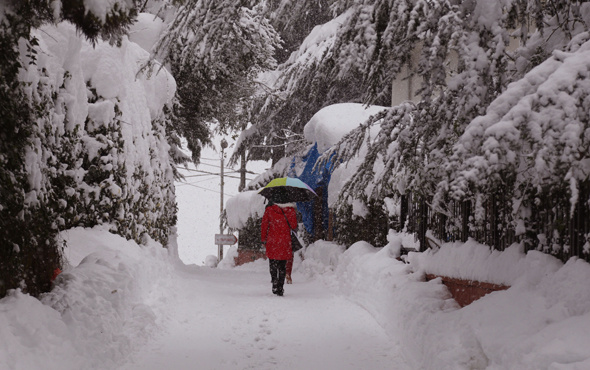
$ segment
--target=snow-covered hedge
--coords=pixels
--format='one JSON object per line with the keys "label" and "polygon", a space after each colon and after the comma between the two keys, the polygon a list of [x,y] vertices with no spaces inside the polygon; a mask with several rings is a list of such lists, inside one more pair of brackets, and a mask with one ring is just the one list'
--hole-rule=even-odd
{"label": "snow-covered hedge", "polygon": [[173,180],[163,117],[163,106],[172,99],[175,89],[174,79],[164,70],[150,76],[137,72],[150,55],[136,44],[124,39],[120,48],[100,41],[94,46],[81,38],[71,24],[63,23],[56,26],[47,26],[33,33],[39,41],[37,60],[22,70],[20,79],[27,84],[25,91],[32,102],[43,105],[44,110],[33,135],[32,145],[25,156],[30,188],[25,196],[30,207],[46,202],[55,214],[55,229],[81,225],[90,226],[102,223],[113,223],[120,234],[138,240],[144,232],[165,244],[175,217]]}
{"label": "snow-covered hedge", "polygon": [[[174,95],[176,84],[171,75],[164,69],[152,74],[138,73],[150,54],[124,36],[118,46],[101,41],[91,44],[68,21],[32,30],[28,41],[23,35],[16,44],[16,52],[20,53],[15,77],[19,87],[13,92],[27,109],[27,115],[21,115],[22,122],[10,122],[22,136],[3,146],[0,160],[3,167],[2,178],[11,179],[12,185],[2,180],[0,207],[4,228],[9,233],[1,238],[3,260],[0,289],[1,296],[7,288],[21,287],[34,294],[47,289],[52,272],[59,264],[54,236],[60,230],[78,226],[111,225],[113,231],[139,242],[145,233],[165,245],[176,219],[172,164],[170,158],[164,111]],[[12,114],[17,109],[16,102],[7,102],[3,95],[3,109]],[[24,222],[31,233],[19,231],[19,222]],[[19,148],[15,157],[10,147]]]}
{"label": "snow-covered hedge", "polygon": [[265,210],[266,199],[262,196],[258,194],[258,191],[244,191],[228,199],[226,203],[226,210],[228,226],[233,229],[241,229],[245,227],[248,219],[253,218],[255,219],[262,218]]}

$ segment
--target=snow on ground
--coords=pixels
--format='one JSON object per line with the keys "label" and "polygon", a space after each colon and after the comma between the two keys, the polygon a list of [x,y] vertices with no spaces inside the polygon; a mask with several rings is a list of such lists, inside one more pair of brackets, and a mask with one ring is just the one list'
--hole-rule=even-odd
{"label": "snow on ground", "polygon": [[135,349],[141,346],[156,333],[161,321],[165,319],[166,303],[170,299],[173,265],[167,250],[148,238],[142,246],[109,233],[106,227],[98,227],[93,230],[78,228],[62,233],[68,265],[56,280],[54,289],[41,297],[40,301],[15,290],[0,301],[0,369],[113,369]]}
{"label": "snow on ground", "polygon": [[[233,268],[234,247],[217,269],[181,263],[179,259],[149,239],[142,246],[111,234],[105,228],[85,229],[77,228],[63,233],[69,265],[56,281],[55,289],[38,300],[16,291],[0,301],[0,369],[146,369],[163,367],[177,369],[308,369],[312,368],[369,369],[521,369],[580,370],[589,368],[590,362],[590,265],[577,258],[565,264],[535,251],[524,255],[515,247],[506,254],[486,252],[487,247],[475,243],[445,244],[437,252],[411,253],[406,264],[397,260],[394,236],[387,247],[376,248],[363,241],[348,247],[320,241],[307,248],[304,261],[295,264],[293,285],[287,285],[284,297],[272,296],[266,262],[261,261]],[[464,260],[455,258],[457,247],[486,273],[501,260],[507,271],[520,271],[509,277],[510,289],[490,294],[466,307],[460,309],[439,279],[424,282],[424,272],[434,260],[441,269],[457,271],[467,276],[475,271],[464,267]]]}
{"label": "snow on ground", "polygon": [[240,268],[226,270],[202,268],[194,266],[180,269],[176,287],[179,293],[176,305],[170,313],[171,323],[165,334],[133,356],[133,360],[122,369],[160,369],[164,368],[187,369],[197,368],[212,369],[384,369],[400,362],[394,344],[389,341],[385,332],[365,310],[332,291],[315,279],[303,276],[299,271],[294,274],[295,284],[287,286],[285,296],[281,298],[272,294],[267,261],[259,261]]}

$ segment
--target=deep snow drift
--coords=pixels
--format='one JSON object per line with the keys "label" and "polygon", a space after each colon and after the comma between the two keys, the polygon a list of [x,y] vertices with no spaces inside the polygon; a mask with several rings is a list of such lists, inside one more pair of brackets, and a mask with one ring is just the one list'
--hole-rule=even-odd
{"label": "deep snow drift", "polygon": [[[389,245],[379,249],[361,241],[348,248],[327,242],[317,242],[307,248],[304,261],[295,265],[295,284],[286,288],[285,303],[276,302],[281,298],[272,296],[264,260],[238,268],[231,266],[235,249],[231,250],[218,269],[185,265],[150,239],[141,246],[97,228],[71,230],[62,234],[70,266],[57,278],[55,289],[38,300],[16,291],[0,301],[0,369],[76,369],[133,368],[143,360],[139,356],[174,331],[185,327],[184,337],[160,350],[154,358],[178,359],[175,363],[183,368],[182,350],[190,342],[195,353],[202,346],[213,350],[216,342],[223,346],[209,357],[200,351],[202,364],[216,364],[217,368],[239,368],[243,364],[271,369],[284,364],[293,369],[308,368],[324,352],[320,346],[311,358],[303,351],[316,333],[295,328],[322,326],[322,333],[332,329],[334,335],[348,335],[344,327],[361,316],[364,339],[377,338],[387,342],[370,354],[384,357],[392,368],[432,369],[587,369],[590,365],[590,290],[586,289],[590,276],[590,265],[576,258],[565,264],[536,251],[523,255],[516,245],[505,252],[489,252],[487,247],[471,242],[464,244],[445,244],[439,251],[409,255],[409,265],[394,259],[401,235],[391,235]],[[464,308],[459,307],[439,280],[423,282],[424,270],[432,270],[435,266],[440,274],[456,271],[457,277],[482,277],[513,285],[508,290],[491,294]],[[355,351],[344,346],[362,346],[352,336],[349,343],[338,337],[332,348],[327,338],[324,344],[336,363],[358,364],[363,351]],[[316,315],[324,304],[347,317],[330,315],[341,324],[320,326],[329,318]],[[190,314],[186,307],[192,307],[194,316],[186,328],[177,313]],[[276,342],[274,362],[270,348],[273,337]],[[288,337],[279,331],[286,328],[290,330]],[[232,335],[232,328],[241,329],[240,333]],[[359,304],[356,313],[350,302]],[[293,342],[301,343],[292,347],[284,345]],[[320,302],[317,297],[332,298]],[[367,313],[376,321],[366,320]]]}

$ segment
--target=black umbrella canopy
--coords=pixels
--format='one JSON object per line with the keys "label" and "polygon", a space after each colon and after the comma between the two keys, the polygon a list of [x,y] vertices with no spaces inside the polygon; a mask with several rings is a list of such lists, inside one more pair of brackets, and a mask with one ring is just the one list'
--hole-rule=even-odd
{"label": "black umbrella canopy", "polygon": [[299,179],[286,177],[273,180],[258,192],[260,194],[274,203],[283,203],[302,202],[309,201],[317,197],[317,194],[306,184]]}

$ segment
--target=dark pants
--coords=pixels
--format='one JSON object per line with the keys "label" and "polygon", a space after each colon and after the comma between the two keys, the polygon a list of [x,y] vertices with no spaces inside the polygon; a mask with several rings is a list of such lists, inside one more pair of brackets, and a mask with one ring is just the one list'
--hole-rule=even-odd
{"label": "dark pants", "polygon": [[273,293],[282,295],[284,290],[283,289],[286,273],[286,266],[287,260],[277,260],[269,259],[269,263],[272,285],[272,289]]}

